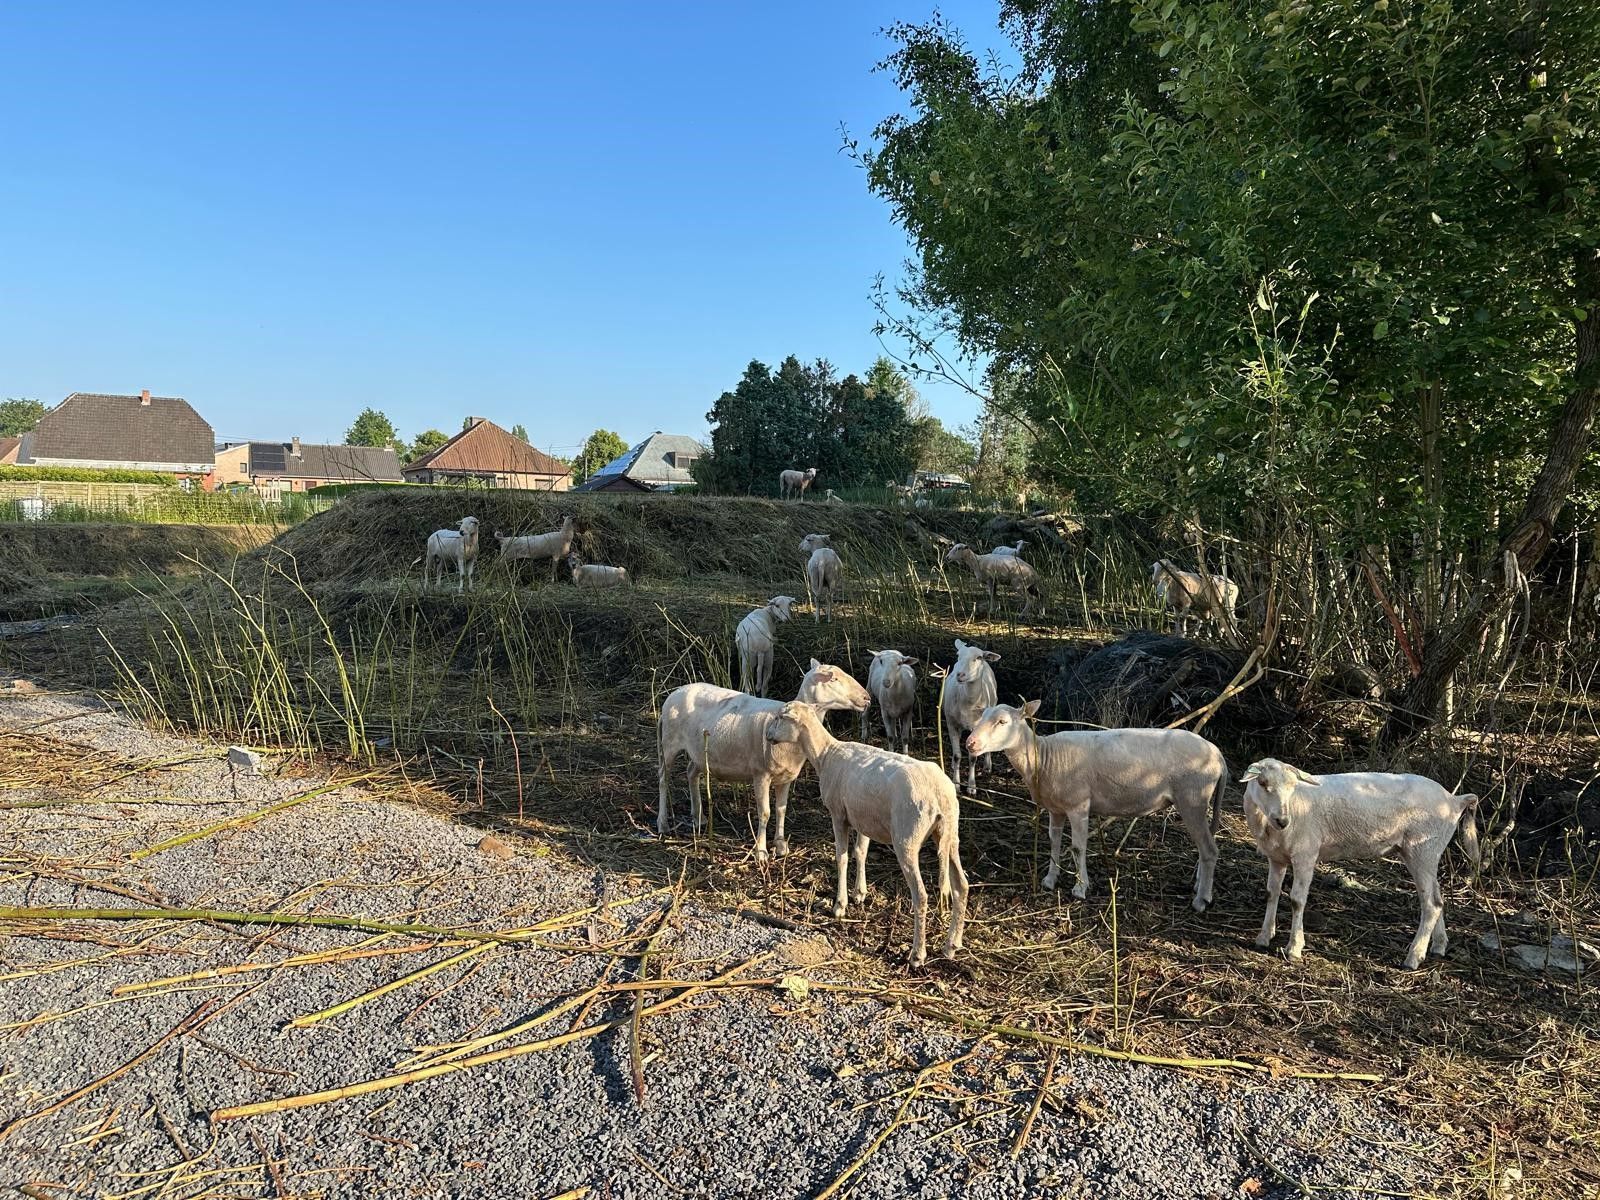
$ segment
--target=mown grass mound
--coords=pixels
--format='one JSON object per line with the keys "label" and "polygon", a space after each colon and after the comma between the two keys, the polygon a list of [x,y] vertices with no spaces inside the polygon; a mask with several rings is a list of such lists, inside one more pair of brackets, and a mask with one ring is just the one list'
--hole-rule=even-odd
{"label": "mown grass mound", "polygon": [[191,575],[230,562],[243,551],[259,548],[272,535],[271,527],[164,524],[41,522],[0,523],[0,562],[7,564],[0,586],[15,580],[19,586],[49,577],[81,578],[96,577],[125,579],[153,575]]}

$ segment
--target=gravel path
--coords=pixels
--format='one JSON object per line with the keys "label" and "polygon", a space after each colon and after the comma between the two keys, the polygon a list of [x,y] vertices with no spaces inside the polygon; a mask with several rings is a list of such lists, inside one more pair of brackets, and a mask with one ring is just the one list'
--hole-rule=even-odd
{"label": "gravel path", "polygon": [[[967,1056],[947,1071],[929,1074],[896,1128],[849,1183],[855,1197],[1183,1197],[1299,1195],[1285,1175],[1357,1195],[1410,1190],[1436,1174],[1441,1147],[1353,1089],[1197,1075],[1063,1054],[1024,1150],[1011,1149],[1045,1073],[1040,1047],[982,1043],[869,1000],[764,987],[708,992],[644,1023],[645,1105],[635,1101],[626,1030],[330,1104],[213,1123],[214,1110],[387,1076],[423,1048],[495,1031],[543,1012],[601,979],[631,979],[641,943],[616,944],[653,929],[669,901],[660,893],[580,918],[530,944],[495,946],[343,1014],[299,1029],[286,1024],[469,948],[461,945],[248,972],[117,996],[119,986],[344,946],[397,951],[431,942],[419,936],[162,921],[0,927],[0,1186],[32,1184],[34,1197],[362,1196],[814,1197],[869,1148],[894,1117],[923,1067]],[[241,827],[133,861],[131,851],[300,793],[321,780],[231,777],[218,748],[148,733],[86,698],[0,690],[0,732],[26,731],[134,760],[170,762],[99,789],[122,803],[0,810],[0,905],[99,907],[176,906],[352,914],[374,919],[507,930],[644,891],[570,864],[531,839],[509,838],[509,858],[479,849],[481,831],[347,787]],[[656,977],[705,978],[765,953],[748,975],[828,977],[826,939],[782,932],[688,902],[672,917],[649,962]],[[582,1016],[585,1024],[628,1015],[626,1004],[609,997]],[[34,1115],[133,1060],[123,1073],[49,1115]],[[568,1029],[571,1012],[495,1048]],[[4,802],[59,798],[47,789],[13,789]]]}

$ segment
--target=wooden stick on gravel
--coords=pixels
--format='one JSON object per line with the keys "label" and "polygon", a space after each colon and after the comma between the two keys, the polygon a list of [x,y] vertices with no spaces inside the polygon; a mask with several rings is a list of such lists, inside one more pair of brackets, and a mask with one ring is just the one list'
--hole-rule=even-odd
{"label": "wooden stick on gravel", "polygon": [[294,1018],[285,1024],[283,1028],[303,1028],[353,1009],[363,1004],[404,987],[433,973],[497,948],[496,943],[483,942],[474,945],[465,950],[372,989],[367,992],[322,1010]]}
{"label": "wooden stick on gravel", "polygon": [[495,932],[417,924],[379,922],[355,917],[276,913],[251,913],[228,910],[159,908],[122,909],[0,907],[0,921],[139,920],[186,920],[249,925],[306,926],[349,929],[366,932],[419,934],[470,941],[520,943],[532,941],[531,931],[521,930]]}
{"label": "wooden stick on gravel", "polygon": [[1012,1146],[1011,1155],[1012,1159],[1017,1159],[1026,1147],[1033,1126],[1051,1084],[1059,1053],[1059,1047],[1051,1045],[1041,1082],[1025,1120]]}
{"label": "wooden stick on gravel", "polygon": [[[557,1036],[447,1062],[440,1063],[333,1089],[215,1110],[210,1116],[214,1123],[269,1113],[291,1110],[378,1092],[477,1066],[554,1048],[626,1027],[631,1018],[620,1018],[569,1031]],[[694,985],[645,1009],[643,1015],[654,1015],[672,1009],[703,990],[703,985]],[[751,965],[765,954],[747,960],[724,975],[729,975]]]}
{"label": "wooden stick on gravel", "polygon": [[269,815],[294,807],[331,792],[374,778],[376,773],[368,773],[334,781],[298,794],[286,800],[255,811],[221,821],[133,852],[128,856],[135,861],[195,841],[225,829],[248,825]]}

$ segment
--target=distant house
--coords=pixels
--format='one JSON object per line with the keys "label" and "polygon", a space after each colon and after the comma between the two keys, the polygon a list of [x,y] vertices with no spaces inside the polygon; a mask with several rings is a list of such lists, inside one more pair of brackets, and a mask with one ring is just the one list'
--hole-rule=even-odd
{"label": "distant house", "polygon": [[21,436],[10,436],[8,437],[0,437],[0,465],[11,465],[17,462],[21,441]]}
{"label": "distant house", "polygon": [[629,492],[670,491],[695,482],[689,468],[692,462],[708,453],[706,446],[689,436],[665,434],[658,431],[622,455],[603,466],[575,490],[590,492]]}
{"label": "distant house", "polygon": [[482,417],[468,417],[469,426],[441,446],[404,467],[402,473],[406,481],[417,483],[448,483],[477,482],[489,486],[524,489],[562,491],[571,488],[571,472],[564,464],[534,448],[502,428]]}
{"label": "distant house", "polygon": [[147,389],[137,395],[73,393],[41,418],[33,430],[22,435],[16,461],[18,465],[145,470],[203,479],[212,473],[214,461],[214,436],[211,426],[181,397],[152,397]]}
{"label": "distant house", "polygon": [[390,448],[303,443],[297,436],[288,442],[253,441],[227,445],[215,453],[217,487],[248,485],[265,496],[274,498],[286,492],[301,491],[328,483],[401,482],[402,477],[398,455]]}

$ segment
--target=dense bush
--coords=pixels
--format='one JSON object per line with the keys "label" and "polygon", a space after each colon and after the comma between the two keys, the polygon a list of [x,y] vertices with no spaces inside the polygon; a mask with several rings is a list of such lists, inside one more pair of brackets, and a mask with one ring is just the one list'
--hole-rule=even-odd
{"label": "dense bush", "polygon": [[167,487],[176,487],[176,476],[159,472],[125,469],[103,469],[45,466],[0,466],[0,481],[56,481],[65,482],[150,484]]}

